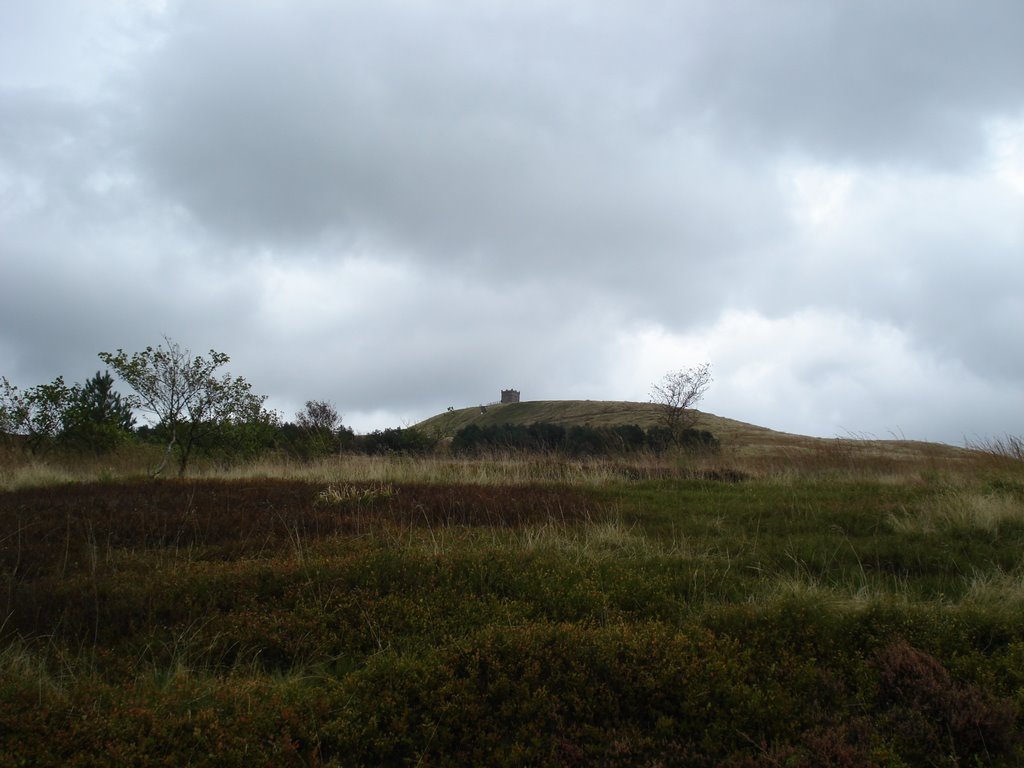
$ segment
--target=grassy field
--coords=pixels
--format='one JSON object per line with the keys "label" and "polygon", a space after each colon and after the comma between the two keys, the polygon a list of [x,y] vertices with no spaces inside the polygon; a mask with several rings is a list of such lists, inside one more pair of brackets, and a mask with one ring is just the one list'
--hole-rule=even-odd
{"label": "grassy field", "polygon": [[34,463],[9,455],[0,464],[0,765],[362,765],[1011,766],[1024,763],[1024,463],[991,453],[917,444],[773,438],[755,451],[723,436],[723,452],[712,456],[639,456],[576,462],[556,457],[498,456],[482,459],[337,457],[314,464],[264,463],[225,471],[201,467],[185,480],[146,481],[144,457],[128,454],[90,463]]}

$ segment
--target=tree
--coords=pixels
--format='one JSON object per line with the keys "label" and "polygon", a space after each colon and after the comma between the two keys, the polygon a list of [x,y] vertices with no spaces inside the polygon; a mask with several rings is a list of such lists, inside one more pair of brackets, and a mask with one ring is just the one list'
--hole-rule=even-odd
{"label": "tree", "polygon": [[0,378],[0,431],[8,435],[18,435],[23,437],[31,453],[39,453],[51,446],[62,431],[64,417],[73,399],[74,390],[66,386],[62,377],[58,376],[52,383],[39,385],[23,391],[11,383],[4,377]]}
{"label": "tree", "polygon": [[98,372],[82,386],[75,385],[72,389],[69,405],[63,416],[62,441],[73,447],[88,448],[98,453],[111,450],[130,436],[135,426],[135,419],[133,413],[134,399],[123,396],[114,390],[114,378],[107,372]]}
{"label": "tree", "polygon": [[340,425],[341,418],[333,404],[327,401],[310,400],[306,402],[304,410],[296,414],[296,423],[302,428],[310,432],[329,433],[333,434]]}
{"label": "tree", "polygon": [[267,397],[253,394],[249,383],[242,377],[216,373],[230,361],[229,355],[210,349],[208,358],[196,355],[165,336],[162,345],[129,355],[119,348],[115,353],[101,352],[98,356],[133,388],[137,396],[136,405],[147,415],[167,443],[162,462],[151,472],[154,476],[163,471],[172,454],[176,455],[179,476],[183,476],[188,463],[196,448],[214,446],[220,438],[236,433],[241,426],[273,422],[275,417],[262,408]]}
{"label": "tree", "polygon": [[0,377],[0,432],[6,436],[10,436],[22,434],[26,418],[26,404],[24,400],[24,396],[19,393],[19,388],[11,383],[6,377]]}
{"label": "tree", "polygon": [[667,429],[675,445],[681,445],[686,431],[692,429],[696,423],[699,415],[695,410],[696,405],[700,402],[713,380],[710,371],[710,363],[703,363],[693,367],[666,373],[660,381],[651,386],[651,402],[660,407],[660,425]]}
{"label": "tree", "polygon": [[341,418],[333,404],[323,400],[310,400],[305,403],[304,410],[296,413],[296,424],[301,434],[302,452],[308,456],[318,456],[338,452],[342,446],[341,438],[344,432],[341,422]]}

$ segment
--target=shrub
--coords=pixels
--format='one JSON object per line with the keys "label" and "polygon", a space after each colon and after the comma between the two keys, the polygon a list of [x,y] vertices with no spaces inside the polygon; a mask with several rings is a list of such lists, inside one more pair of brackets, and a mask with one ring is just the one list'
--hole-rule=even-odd
{"label": "shrub", "polygon": [[718,450],[718,441],[709,431],[690,429],[684,430],[677,442],[669,430],[663,427],[652,427],[646,431],[637,425],[621,425],[610,427],[595,427],[588,425],[576,425],[566,428],[560,425],[541,422],[527,426],[510,424],[490,425],[467,425],[454,434],[451,448],[454,454],[477,454],[498,451],[557,452],[576,457],[604,456],[635,452],[646,449],[655,452],[662,452],[676,445],[685,450]]}
{"label": "shrub", "polygon": [[659,625],[595,629],[574,625],[532,624],[514,628],[490,628],[419,661],[383,653],[350,678],[349,707],[323,729],[324,758],[340,755],[353,765],[397,764],[404,762],[505,765],[609,763],[607,756],[618,753],[612,764],[652,764],[702,756],[702,761],[688,764],[708,765],[744,745],[736,730],[753,729],[758,714],[752,712],[743,651],[732,641],[717,639],[704,632],[678,633]]}
{"label": "shrub", "polygon": [[429,452],[435,446],[435,440],[423,432],[413,427],[407,428],[389,428],[382,431],[378,430],[366,435],[355,436],[350,443],[353,451],[372,455],[387,454],[421,454]]}
{"label": "shrub", "polygon": [[905,754],[931,765],[949,751],[955,759],[972,755],[1004,754],[1021,742],[1016,726],[1017,712],[1010,702],[993,698],[975,685],[956,682],[938,659],[900,640],[880,650],[875,660],[880,682],[880,707],[887,712],[885,721]]}

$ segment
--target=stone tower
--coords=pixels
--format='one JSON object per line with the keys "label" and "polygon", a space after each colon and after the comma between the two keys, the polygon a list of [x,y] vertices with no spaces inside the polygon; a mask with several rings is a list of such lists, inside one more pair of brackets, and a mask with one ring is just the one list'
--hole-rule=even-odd
{"label": "stone tower", "polygon": [[500,402],[503,404],[516,403],[520,403],[520,393],[518,390],[510,389],[501,391],[501,398]]}

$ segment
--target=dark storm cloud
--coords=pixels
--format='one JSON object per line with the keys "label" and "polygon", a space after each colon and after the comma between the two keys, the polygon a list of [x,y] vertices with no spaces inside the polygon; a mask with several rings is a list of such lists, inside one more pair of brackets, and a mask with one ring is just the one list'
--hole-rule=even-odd
{"label": "dark storm cloud", "polygon": [[745,179],[739,185],[725,160],[707,153],[703,137],[656,131],[646,124],[646,103],[635,91],[645,69],[624,55],[603,60],[619,14],[571,19],[528,6],[496,17],[493,4],[412,11],[386,5],[325,7],[303,16],[273,4],[242,23],[233,15],[184,7],[200,17],[173,34],[146,68],[140,82],[139,155],[158,189],[179,200],[213,231],[244,240],[301,241],[325,231],[371,234],[432,259],[466,262],[515,254],[518,259],[547,264],[594,260],[606,268],[620,258],[662,259],[700,250],[725,251],[762,228],[753,214],[744,230],[728,226],[725,203],[748,197],[750,211],[763,210],[765,190]]}
{"label": "dark storm cloud", "polygon": [[721,198],[747,203],[748,229],[772,208],[764,190],[718,180],[711,165],[727,166],[734,151],[764,163],[763,152],[801,152],[831,160],[956,167],[985,151],[978,114],[1002,115],[1024,108],[1024,51],[1014,32],[1024,27],[1024,10],[1017,4],[988,4],[965,14],[958,3],[865,3],[854,6],[805,1],[769,6],[751,2],[647,4],[641,13],[616,3],[559,15],[537,5],[308,4],[302,13],[285,4],[262,4],[240,15],[233,4],[185,3],[170,19],[166,43],[141,70],[138,152],[154,181],[214,230],[240,238],[302,239],[324,230],[371,231],[452,257],[502,249],[536,252],[622,250],[627,242],[644,254],[694,244],[729,249]]}

